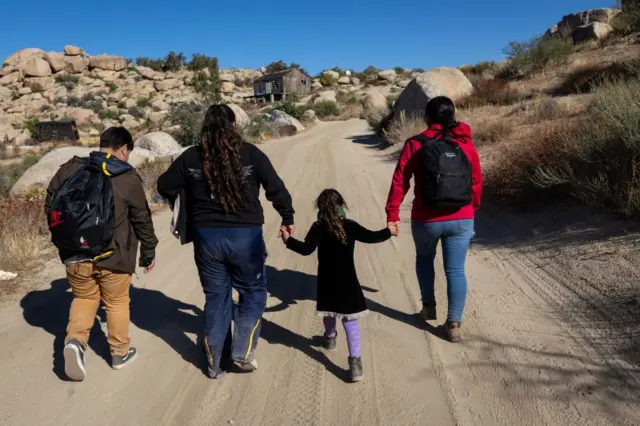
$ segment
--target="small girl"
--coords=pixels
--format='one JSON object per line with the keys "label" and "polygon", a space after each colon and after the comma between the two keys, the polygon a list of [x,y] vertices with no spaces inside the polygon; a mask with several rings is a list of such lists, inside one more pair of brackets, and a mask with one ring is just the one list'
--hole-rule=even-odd
{"label": "small girl", "polygon": [[335,349],[337,333],[336,320],[341,318],[345,330],[349,351],[349,370],[352,383],[363,379],[363,370],[360,355],[360,333],[358,319],[368,313],[366,302],[356,274],[354,262],[354,250],[356,241],[367,243],[379,243],[388,240],[392,234],[390,229],[386,228],[379,231],[370,231],[352,220],[347,219],[345,212],[346,204],[342,196],[334,189],[324,189],[316,201],[318,220],[312,225],[303,242],[292,237],[284,230],[281,235],[288,249],[303,255],[311,255],[318,246],[317,303],[317,315],[323,317],[325,331],[323,347],[329,350]]}

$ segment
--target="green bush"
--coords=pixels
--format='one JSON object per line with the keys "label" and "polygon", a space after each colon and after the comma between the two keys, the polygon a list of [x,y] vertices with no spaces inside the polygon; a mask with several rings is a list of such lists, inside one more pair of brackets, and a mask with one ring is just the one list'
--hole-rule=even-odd
{"label": "green bush", "polygon": [[358,78],[362,81],[364,82],[368,81],[377,80],[378,78],[377,74],[378,72],[377,68],[371,65],[365,69],[361,72],[355,74],[354,76]]}
{"label": "green bush", "polygon": [[147,97],[149,98],[142,98],[137,100],[136,105],[137,107],[142,108],[150,108],[151,106],[151,98]]}
{"label": "green bush", "polygon": [[168,72],[176,72],[183,68],[186,62],[186,59],[183,53],[176,53],[172,51],[165,57],[164,62],[163,71]]}
{"label": "green bush", "polygon": [[40,122],[41,121],[37,118],[32,118],[24,120],[23,125],[24,123],[24,128],[29,131],[33,140],[38,140],[37,137],[37,126]]}
{"label": "green bush", "polygon": [[78,76],[68,75],[60,75],[55,77],[56,84],[57,83],[62,84],[68,91],[72,91],[78,83],[79,82],[79,78]]}
{"label": "green bush", "polygon": [[117,89],[117,85],[113,82],[108,82],[107,84],[106,82],[106,87],[107,87],[110,93],[112,93],[116,91]]}
{"label": "green bush", "polygon": [[274,104],[273,107],[274,110],[279,110],[299,120],[301,119],[306,109],[298,106],[291,100],[288,100]]}
{"label": "green bush", "polygon": [[328,87],[333,86],[337,84],[337,79],[336,79],[329,75],[323,74],[319,77],[319,82],[321,83],[323,87]]}
{"label": "green bush", "polygon": [[0,169],[0,198],[8,197],[11,189],[20,178],[29,168],[37,163],[41,157],[32,155],[24,158],[21,163],[7,165],[3,165]]}
{"label": "green bush", "polygon": [[529,77],[546,69],[547,67],[563,65],[574,51],[573,45],[557,38],[553,38],[545,39],[541,37],[537,37],[529,41],[523,42],[511,42],[503,50],[505,54],[509,59],[509,64],[500,72],[499,77],[504,78],[525,77]]}
{"label": "green bush", "polygon": [[143,111],[139,108],[135,106],[134,107],[130,107],[128,110],[128,114],[138,119],[140,119],[144,118],[144,111]]}
{"label": "green bush", "polygon": [[151,59],[147,57],[138,57],[135,62],[137,66],[142,66],[150,68],[157,72],[163,71],[165,64],[165,59]]}
{"label": "green bush", "polygon": [[270,73],[282,71],[289,69],[297,69],[305,74],[309,75],[307,71],[302,67],[298,64],[293,62],[289,64],[282,60],[278,60],[269,64],[265,68],[267,73]]}
{"label": "green bush", "polygon": [[329,117],[332,116],[336,116],[340,114],[340,109],[337,103],[333,101],[329,100],[324,101],[313,104],[313,109],[316,113],[319,118]]}
{"label": "green bush", "polygon": [[181,127],[175,136],[177,141],[183,146],[190,146],[198,143],[200,135],[205,112],[205,108],[203,104],[195,102],[171,105],[169,117],[172,124]]}
{"label": "green bush", "polygon": [[192,55],[192,59],[187,65],[187,69],[194,71],[199,71],[207,69],[213,68],[217,69],[219,65],[218,57],[210,57],[206,55],[196,53]]}
{"label": "green bush", "polygon": [[120,115],[119,111],[107,108],[106,109],[102,109],[98,114],[101,119],[104,120],[113,120],[118,121]]}
{"label": "green bush", "polygon": [[640,32],[640,0],[625,0],[624,5],[622,8],[622,12],[614,19],[613,25],[615,33],[624,36]]}
{"label": "green bush", "polygon": [[243,130],[242,134],[244,139],[249,142],[254,143],[258,143],[263,140],[271,138],[273,134],[273,126],[266,121],[263,116],[259,115],[251,119],[249,123]]}
{"label": "green bush", "polygon": [[640,78],[640,59],[635,58],[627,61],[615,62],[605,66],[599,65],[582,67],[574,71],[566,77],[562,83],[556,88],[554,94],[559,95],[565,95],[591,92],[596,90],[604,83],[610,81],[631,80]]}

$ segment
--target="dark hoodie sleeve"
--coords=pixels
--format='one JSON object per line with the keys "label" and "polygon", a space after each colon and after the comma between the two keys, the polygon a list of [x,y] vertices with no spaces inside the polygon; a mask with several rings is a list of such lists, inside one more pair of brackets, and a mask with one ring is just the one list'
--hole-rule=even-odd
{"label": "dark hoodie sleeve", "polygon": [[362,226],[358,223],[354,221],[350,221],[351,232],[353,232],[354,239],[360,242],[372,244],[379,243],[383,242],[391,238],[392,235],[390,230],[387,228],[382,229],[378,231],[372,231]]}
{"label": "dark hoodie sleeve", "polygon": [[304,241],[297,240],[296,238],[292,237],[289,238],[286,243],[286,247],[291,250],[301,255],[306,256],[310,255],[316,250],[318,243],[320,231],[320,225],[316,222],[310,229],[307,234]]}
{"label": "dark hoodie sleeve", "polygon": [[253,155],[253,164],[262,186],[265,190],[266,197],[273,205],[282,218],[282,225],[294,225],[294,212],[291,196],[284,183],[278,175],[268,157],[259,149],[255,147]]}
{"label": "dark hoodie sleeve", "polygon": [[158,240],[155,234],[152,218],[142,183],[142,180],[138,173],[132,173],[132,181],[126,198],[129,208],[129,219],[134,230],[136,236],[140,242],[140,266],[145,267],[149,265],[155,258],[155,249],[158,243]]}
{"label": "dark hoodie sleeve", "polygon": [[180,155],[158,179],[157,182],[157,189],[158,193],[172,204],[174,203],[180,192],[185,186],[185,155],[188,155],[186,150],[182,155]]}

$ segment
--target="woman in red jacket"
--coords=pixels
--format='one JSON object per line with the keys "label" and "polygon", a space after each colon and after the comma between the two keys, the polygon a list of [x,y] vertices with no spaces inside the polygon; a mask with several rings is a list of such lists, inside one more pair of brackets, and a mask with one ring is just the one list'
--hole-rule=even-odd
{"label": "woman in red jacket", "polygon": [[426,106],[426,120],[429,128],[421,134],[432,139],[441,139],[443,132],[457,144],[468,159],[471,166],[471,202],[458,209],[452,210],[438,210],[425,201],[422,192],[423,178],[419,163],[419,151],[423,143],[413,139],[408,140],[403,149],[394,173],[386,207],[388,221],[391,227],[399,230],[400,220],[399,213],[401,204],[410,187],[410,179],[414,176],[415,192],[411,216],[413,237],[416,248],[416,271],[422,296],[423,308],[421,314],[425,320],[436,320],[435,279],[434,263],[438,241],[442,241],[444,267],[447,280],[448,316],[445,327],[450,341],[459,343],[461,322],[467,293],[467,281],[465,273],[465,264],[467,252],[474,230],[475,211],[479,209],[482,189],[482,173],[478,154],[473,142],[470,128],[467,124],[455,121],[455,107],[453,101],[446,97],[440,96],[432,99]]}

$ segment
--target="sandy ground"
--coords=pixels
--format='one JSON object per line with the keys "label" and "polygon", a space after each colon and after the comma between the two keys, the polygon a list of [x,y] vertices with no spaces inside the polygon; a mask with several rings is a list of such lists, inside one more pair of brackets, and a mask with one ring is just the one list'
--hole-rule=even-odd
{"label": "sandy ground", "polygon": [[[287,252],[277,237],[278,217],[265,201],[270,296],[257,355],[261,368],[253,374],[232,374],[217,382],[206,378],[201,371],[204,358],[195,341],[201,329],[203,297],[189,246],[183,247],[168,233],[168,213],[155,216],[160,241],[155,272],[133,278],[131,338],[140,351],[140,358],[128,368],[117,372],[108,367],[104,317],[96,321],[87,360],[88,378],[83,384],[64,381],[60,353],[70,298],[62,267],[53,260],[30,288],[5,301],[0,313],[0,422],[13,425],[216,425],[225,424],[248,425],[640,425],[640,379],[637,330],[619,312],[637,310],[637,271],[632,251],[606,251],[618,245],[638,247],[626,233],[595,242],[587,226],[581,229],[585,245],[575,239],[571,246],[553,239],[566,231],[566,226],[550,227],[548,219],[536,228],[531,217],[505,215],[488,206],[477,221],[477,233],[468,262],[469,294],[461,345],[443,341],[440,325],[446,318],[446,290],[443,275],[438,272],[439,321],[424,326],[414,318],[420,303],[409,224],[410,195],[403,208],[401,237],[379,245],[356,247],[357,268],[373,313],[362,321],[362,353],[366,379],[360,384],[346,384],[347,350],[342,332],[337,353],[328,353],[318,347],[322,323],[314,314],[316,256],[305,258]],[[351,206],[349,215],[372,230],[385,226],[384,205],[394,164],[387,153],[376,148],[362,120],[319,124],[302,135],[262,145],[294,196],[298,234],[302,238],[315,217],[311,202],[323,187],[339,188]],[[615,278],[613,305],[605,304],[609,289],[592,284],[608,280],[603,271],[612,265],[596,262],[621,258]]]}

